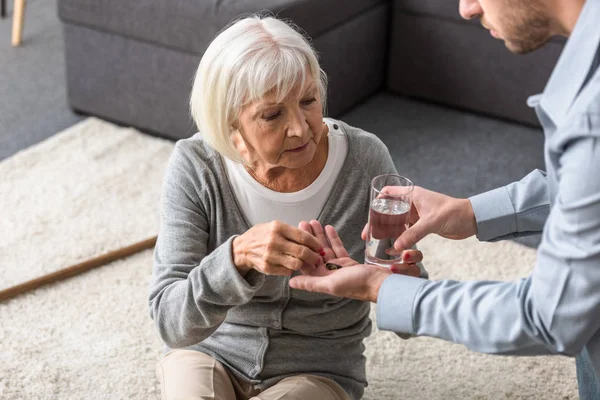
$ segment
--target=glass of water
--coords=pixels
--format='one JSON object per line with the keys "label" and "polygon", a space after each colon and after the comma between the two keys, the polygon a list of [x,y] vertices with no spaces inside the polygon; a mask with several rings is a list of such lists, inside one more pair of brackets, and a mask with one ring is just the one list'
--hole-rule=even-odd
{"label": "glass of water", "polygon": [[365,263],[389,267],[393,264],[402,263],[402,252],[397,252],[393,246],[396,240],[409,226],[409,219],[412,202],[413,183],[406,177],[395,174],[379,175],[373,179],[371,185],[370,203],[367,238],[365,253]]}

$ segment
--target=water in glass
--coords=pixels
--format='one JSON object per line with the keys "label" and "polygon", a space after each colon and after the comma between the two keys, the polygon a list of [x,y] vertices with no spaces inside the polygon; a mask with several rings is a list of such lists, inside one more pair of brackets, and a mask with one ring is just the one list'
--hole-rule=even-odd
{"label": "water in glass", "polygon": [[401,253],[396,252],[393,248],[394,241],[408,228],[409,220],[410,203],[402,199],[394,198],[379,197],[374,199],[371,204],[369,216],[369,222],[370,226],[367,241],[365,258],[368,263],[386,266],[401,261]]}

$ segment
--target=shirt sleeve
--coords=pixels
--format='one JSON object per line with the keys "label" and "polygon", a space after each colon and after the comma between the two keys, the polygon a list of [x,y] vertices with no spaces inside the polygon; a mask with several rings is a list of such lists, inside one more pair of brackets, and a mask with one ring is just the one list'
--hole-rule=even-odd
{"label": "shirt sleeve", "polygon": [[539,170],[535,170],[518,182],[469,198],[474,211],[477,223],[477,238],[482,241],[494,241],[513,238],[541,233],[549,212],[549,200],[546,173]]}
{"label": "shirt sleeve", "polygon": [[596,137],[585,137],[570,142],[560,158],[558,195],[549,216],[538,251],[536,264],[530,277],[512,282],[484,281],[459,282],[448,280],[434,282],[397,275],[388,276],[380,289],[377,307],[377,321],[380,329],[437,337],[464,345],[472,350],[487,353],[530,355],[558,353],[575,356],[600,328],[600,233],[600,139]]}
{"label": "shirt sleeve", "polygon": [[205,208],[202,203],[203,181],[198,178],[194,163],[183,154],[182,150],[177,148],[171,158],[165,176],[161,201],[161,224],[154,255],[153,279],[150,289],[150,316],[155,322],[162,340],[171,348],[186,347],[200,342],[212,334],[224,320],[229,308],[249,302],[264,281],[264,275],[251,271],[243,278],[238,272],[233,262],[232,245],[234,236],[212,251],[208,252],[209,219]]}

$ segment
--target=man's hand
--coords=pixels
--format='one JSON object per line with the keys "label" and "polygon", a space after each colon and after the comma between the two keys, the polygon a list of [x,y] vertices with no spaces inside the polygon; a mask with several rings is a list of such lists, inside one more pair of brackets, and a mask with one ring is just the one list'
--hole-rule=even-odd
{"label": "man's hand", "polygon": [[[399,251],[409,249],[429,234],[434,233],[446,238],[458,240],[467,238],[477,233],[477,225],[470,200],[454,198],[419,187],[414,187],[410,220],[410,227],[395,241],[394,248]],[[367,226],[362,231],[363,241],[366,237]]]}
{"label": "man's hand", "polygon": [[[357,264],[332,271],[325,275],[316,276],[310,275],[299,275],[292,278],[289,283],[292,288],[315,292],[324,293],[340,297],[343,297],[366,301],[376,302],[381,284],[393,272],[387,268],[371,265],[361,265]],[[336,259],[331,261],[338,263]]]}

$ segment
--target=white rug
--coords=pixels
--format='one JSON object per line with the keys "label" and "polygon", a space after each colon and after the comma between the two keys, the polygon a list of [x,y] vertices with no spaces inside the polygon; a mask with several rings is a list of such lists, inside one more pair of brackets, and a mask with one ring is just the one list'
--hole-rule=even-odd
{"label": "white rug", "polygon": [[142,135],[133,129],[121,129],[97,119],[89,118],[41,143],[17,154],[0,164],[0,267],[0,290],[111,250],[126,246],[156,235],[159,222],[157,208],[164,169],[173,146],[171,142]]}
{"label": "white rug", "polygon": [[[0,164],[0,289],[154,235],[158,224],[158,202],[163,170],[173,144],[91,118]],[[63,282],[0,304],[0,399],[159,399],[153,368],[162,347],[147,313],[147,288],[151,274],[152,250],[147,251]],[[418,338],[405,341],[388,332],[376,332],[366,341],[369,383],[364,399],[577,399],[574,360],[563,357],[516,358],[474,354],[459,346],[428,338]],[[535,251],[509,242],[488,245],[471,239],[456,243],[431,236],[421,243],[432,279],[513,279],[526,275],[533,265]]]}

